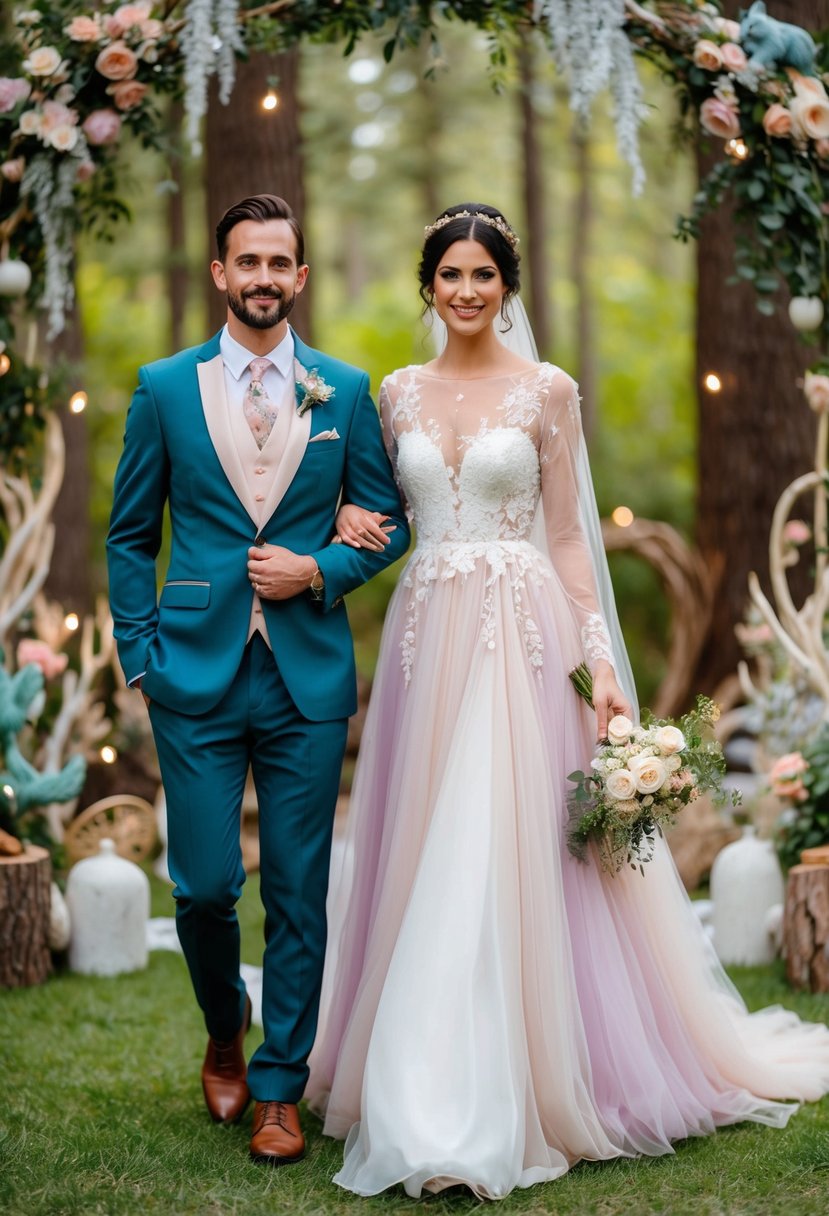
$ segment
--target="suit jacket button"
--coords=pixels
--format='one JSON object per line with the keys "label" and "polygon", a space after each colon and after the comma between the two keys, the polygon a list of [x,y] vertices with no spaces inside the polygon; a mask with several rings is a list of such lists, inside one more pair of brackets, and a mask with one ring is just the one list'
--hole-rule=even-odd
{"label": "suit jacket button", "polygon": [[265,539],[260,533],[255,539],[253,543],[255,546],[260,547],[264,546],[266,543]]}

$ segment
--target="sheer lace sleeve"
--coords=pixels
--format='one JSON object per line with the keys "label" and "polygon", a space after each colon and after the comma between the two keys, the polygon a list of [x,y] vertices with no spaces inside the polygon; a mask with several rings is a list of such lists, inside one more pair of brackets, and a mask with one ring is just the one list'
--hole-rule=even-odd
{"label": "sheer lace sleeve", "polygon": [[392,467],[394,477],[405,511],[408,522],[412,523],[412,513],[398,475],[398,449],[397,438],[394,428],[394,421],[395,405],[394,401],[395,385],[394,375],[385,377],[381,385],[378,398],[384,444]]}
{"label": "sheer lace sleeve", "polygon": [[542,496],[547,544],[551,561],[570,601],[581,635],[584,657],[591,671],[598,660],[606,660],[616,667],[608,629],[600,607],[594,564],[582,517],[578,479],[580,472],[579,450],[582,443],[582,435],[578,391],[575,382],[563,372],[558,372],[551,383],[547,402],[541,418],[540,456]]}

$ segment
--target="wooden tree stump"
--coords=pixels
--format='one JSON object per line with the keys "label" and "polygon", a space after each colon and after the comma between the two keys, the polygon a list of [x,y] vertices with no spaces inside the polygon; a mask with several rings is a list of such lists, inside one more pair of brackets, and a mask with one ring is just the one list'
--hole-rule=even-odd
{"label": "wooden tree stump", "polygon": [[787,977],[793,987],[818,992],[829,992],[829,870],[829,865],[798,865],[789,870],[783,925],[783,948],[786,959]]}
{"label": "wooden tree stump", "polygon": [[51,957],[48,942],[50,911],[51,860],[47,849],[28,845],[22,854],[0,860],[0,987],[10,988],[31,986],[43,982],[51,972]]}

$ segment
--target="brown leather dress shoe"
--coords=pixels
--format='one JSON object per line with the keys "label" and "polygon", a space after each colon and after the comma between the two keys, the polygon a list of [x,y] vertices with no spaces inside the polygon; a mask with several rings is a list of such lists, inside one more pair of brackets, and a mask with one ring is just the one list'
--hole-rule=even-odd
{"label": "brown leather dress shoe", "polygon": [[250,1101],[250,1095],[247,1084],[246,1062],[243,1049],[244,1039],[251,1022],[251,1001],[247,996],[244,1019],[240,1028],[233,1040],[222,1042],[210,1037],[201,1073],[204,1096],[209,1113],[214,1122],[225,1123],[235,1122],[240,1119]]}
{"label": "brown leather dress shoe", "polygon": [[305,1142],[300,1123],[297,1105],[278,1101],[257,1102],[254,1109],[253,1131],[250,1147],[250,1156],[254,1162],[270,1164],[276,1166],[294,1164],[305,1156]]}

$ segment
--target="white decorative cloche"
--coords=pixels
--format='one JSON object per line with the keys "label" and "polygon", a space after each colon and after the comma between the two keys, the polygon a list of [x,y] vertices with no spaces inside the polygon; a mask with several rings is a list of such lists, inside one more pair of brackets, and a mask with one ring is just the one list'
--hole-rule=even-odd
{"label": "white decorative cloche", "polygon": [[12,259],[2,259],[0,263],[0,296],[15,297],[24,295],[30,286],[32,275],[28,264],[20,260]]}
{"label": "white decorative cloche", "polygon": [[710,877],[710,893],[713,904],[712,921],[714,946],[721,962],[727,965],[757,965],[772,962],[777,952],[772,912],[784,901],[784,879],[772,841],[757,839],[753,825],[745,825],[741,838],[721,850],[714,860]]}
{"label": "white decorative cloche", "polygon": [[71,869],[67,882],[66,899],[71,918],[71,935],[69,953],[70,970],[86,974],[109,976],[142,969],[147,965],[146,927],[149,916],[150,896],[147,875],[135,864],[116,855],[114,841],[107,838],[100,841],[98,854],[80,861]]}
{"label": "white decorative cloche", "polygon": [[824,313],[824,306],[821,297],[812,297],[798,296],[791,299],[788,306],[790,319],[795,328],[801,331],[809,331],[818,329],[823,321]]}

